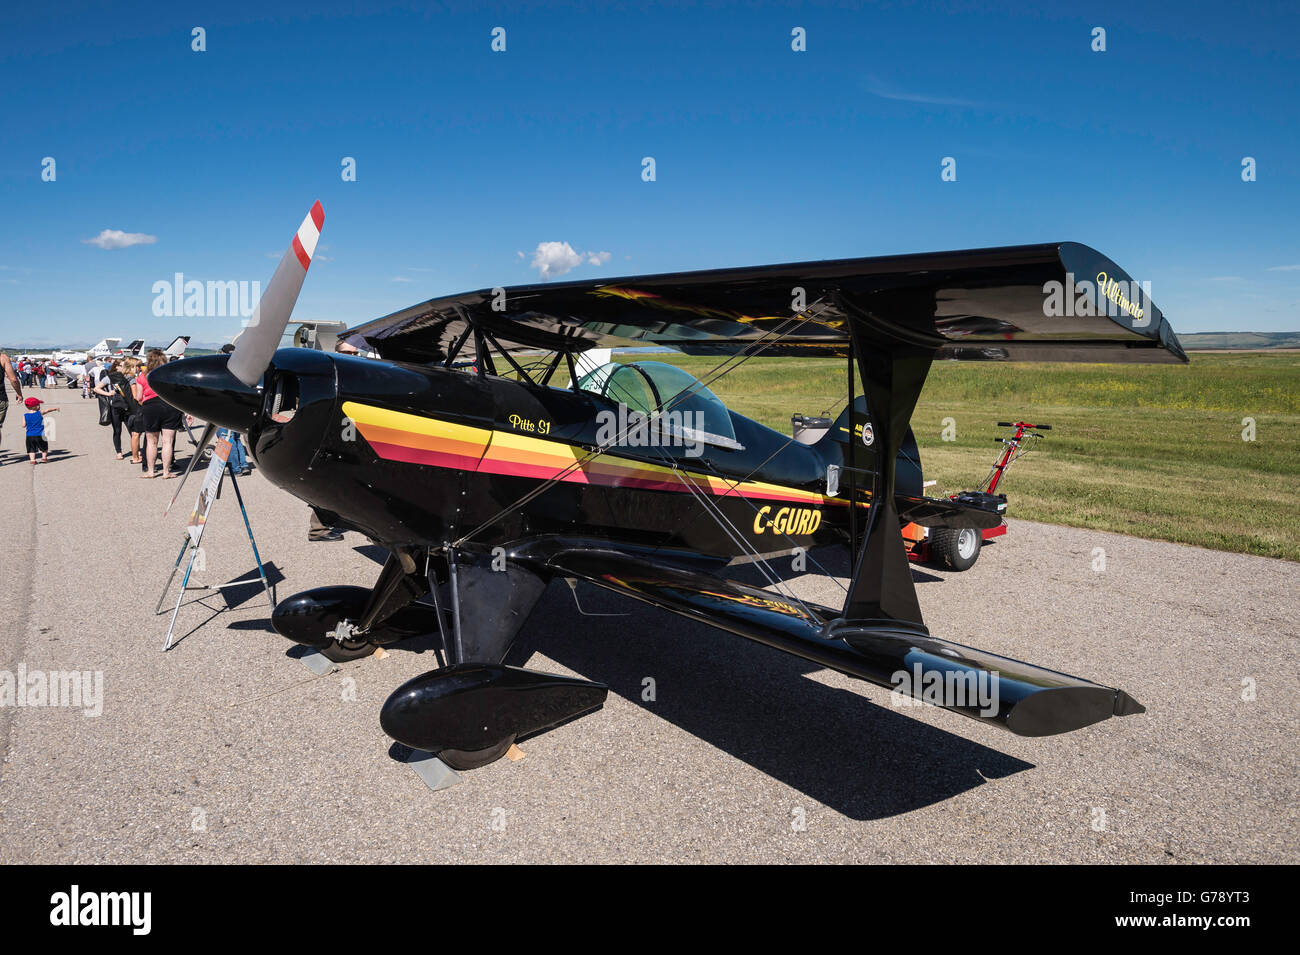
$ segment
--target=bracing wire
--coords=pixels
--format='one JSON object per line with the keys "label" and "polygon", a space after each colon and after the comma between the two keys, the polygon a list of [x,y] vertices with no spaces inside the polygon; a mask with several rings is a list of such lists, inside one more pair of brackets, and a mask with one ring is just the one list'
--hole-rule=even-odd
{"label": "bracing wire", "polygon": [[[764,332],[761,337],[741,352],[722,361],[703,379],[679,393],[657,412],[661,415],[699,389],[740,367],[744,362],[766,350],[814,319],[814,315],[808,314],[819,304],[820,299],[799,315],[803,318],[790,330],[784,327],[795,321],[795,317],[786,320],[778,328]],[[452,546],[459,547],[484,530],[523,507],[550,488],[620,443],[631,429],[640,426],[639,422],[629,424],[609,445],[595,448],[511,503],[455,541]],[[769,336],[773,336],[772,341],[763,341]]]}

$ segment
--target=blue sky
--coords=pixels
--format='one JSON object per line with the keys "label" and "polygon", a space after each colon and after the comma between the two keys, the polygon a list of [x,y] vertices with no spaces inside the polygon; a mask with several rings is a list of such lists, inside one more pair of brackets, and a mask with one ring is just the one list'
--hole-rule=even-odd
{"label": "blue sky", "polygon": [[[106,336],[226,341],[238,319],[155,317],[153,284],[159,280],[265,281],[312,201],[325,205],[324,236],[294,316],[358,323],[439,294],[535,281],[538,243],[567,243],[582,259],[566,279],[1073,239],[1099,248],[1151,289],[1177,331],[1300,329],[1300,62],[1297,6],[1104,5],[905,4],[484,6],[471,10],[422,4],[314,4],[307,6],[138,4],[116,10],[66,5],[6,7],[0,25],[0,344],[92,342]],[[152,243],[107,249],[88,243],[107,229],[153,237]],[[957,181],[941,182],[941,159],[957,159]],[[791,51],[792,28],[807,30],[807,52]],[[1106,28],[1106,53],[1090,50],[1094,26]],[[506,52],[489,49],[495,26],[506,28]],[[1256,159],[1257,181],[1242,182],[1242,158]],[[206,52],[191,51],[193,27],[206,29]],[[356,159],[356,182],[342,181],[342,157]],[[641,180],[644,156],[656,159],[656,182]],[[56,181],[41,181],[43,157],[55,158]]]}

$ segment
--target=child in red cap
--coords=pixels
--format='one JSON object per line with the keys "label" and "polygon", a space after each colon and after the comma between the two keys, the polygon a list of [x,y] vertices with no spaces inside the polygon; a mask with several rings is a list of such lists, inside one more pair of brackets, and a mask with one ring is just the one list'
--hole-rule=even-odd
{"label": "child in red cap", "polygon": [[41,454],[41,463],[48,463],[48,444],[44,435],[44,415],[59,411],[58,406],[42,410],[38,410],[43,403],[40,399],[33,397],[27,397],[24,403],[29,410],[24,416],[26,428],[26,449],[32,464],[38,463],[36,457],[37,453]]}

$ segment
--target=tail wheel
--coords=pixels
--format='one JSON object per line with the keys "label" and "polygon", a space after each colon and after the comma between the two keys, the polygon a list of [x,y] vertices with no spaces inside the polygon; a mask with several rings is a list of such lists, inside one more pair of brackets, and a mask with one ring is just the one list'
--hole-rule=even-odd
{"label": "tail wheel", "polygon": [[956,571],[963,571],[973,566],[979,555],[982,538],[979,530],[971,528],[954,529],[950,528],[940,528],[932,531],[930,537],[931,558],[933,562],[944,568]]}

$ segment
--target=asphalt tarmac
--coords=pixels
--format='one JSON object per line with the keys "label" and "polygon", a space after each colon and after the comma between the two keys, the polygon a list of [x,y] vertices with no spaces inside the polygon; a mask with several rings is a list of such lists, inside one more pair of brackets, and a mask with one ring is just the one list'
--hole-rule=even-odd
{"label": "asphalt tarmac", "polygon": [[[167,519],[161,514],[177,482],[139,479],[139,467],[112,458],[108,429],[97,427],[95,404],[63,388],[40,395],[61,405],[51,463],[32,467],[22,454],[21,415],[12,403],[0,453],[0,672],[102,672],[102,707],[0,706],[0,862],[850,862],[1243,863],[1300,861],[1300,652],[1300,565],[1018,520],[965,574],[915,569],[926,623],[939,636],[1123,688],[1149,710],[1059,737],[1023,739],[937,708],[894,708],[887,692],[699,624],[579,584],[580,612],[567,586],[554,582],[534,612],[510,661],[609,683],[605,708],[522,743],[527,757],[466,773],[462,785],[436,793],[425,787],[378,724],[379,707],[397,684],[438,664],[427,640],[314,675],[270,628],[267,600],[253,585],[181,609],[175,649],[161,653],[168,617],[153,614],[200,486],[196,475]],[[372,584],[384,552],[352,532],[338,542],[308,543],[308,508],[255,473],[240,482],[257,542],[281,597],[326,583]],[[229,483],[211,514],[198,583],[232,582],[255,567]],[[792,582],[804,597],[835,604],[839,585],[830,577],[806,573]]]}

